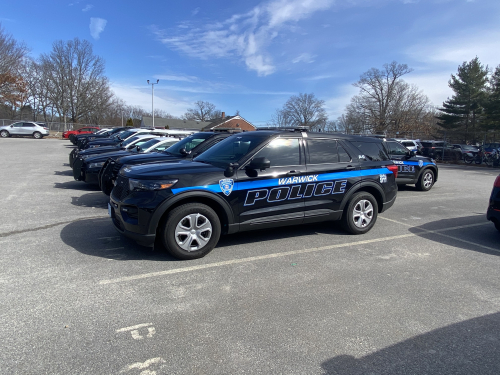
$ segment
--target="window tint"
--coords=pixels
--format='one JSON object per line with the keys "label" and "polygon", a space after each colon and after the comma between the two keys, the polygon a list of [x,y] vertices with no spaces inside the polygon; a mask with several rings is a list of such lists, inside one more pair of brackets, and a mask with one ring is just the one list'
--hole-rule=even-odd
{"label": "window tint", "polygon": [[20,123],[15,123],[11,126],[16,127],[22,127],[23,123],[19,122]]}
{"label": "window tint", "polygon": [[212,134],[206,133],[198,133],[187,137],[166,149],[167,153],[178,156],[183,156],[179,151],[183,148],[189,152],[195,147],[206,140],[208,138],[212,136]]}
{"label": "window tint", "polygon": [[402,141],[404,142],[400,142],[406,147],[412,147],[416,145],[412,142],[406,141]]}
{"label": "window tint", "polygon": [[287,166],[300,165],[300,153],[299,140],[296,138],[277,138],[273,140],[265,147],[256,154],[255,157],[265,157],[270,161],[271,167]]}
{"label": "window tint", "polygon": [[25,123],[24,122],[23,127],[35,127],[35,125],[31,123]]}
{"label": "window tint", "polygon": [[308,139],[307,142],[309,154],[309,163],[312,164],[337,163],[339,159],[337,149],[337,141],[329,139]]}
{"label": "window tint", "polygon": [[351,162],[351,160],[352,160],[350,156],[343,147],[339,144],[338,145],[339,162]]}
{"label": "window tint", "polygon": [[386,145],[388,146],[389,152],[390,154],[395,155],[406,155],[406,153],[408,150],[403,146],[397,142],[387,142]]}
{"label": "window tint", "polygon": [[358,149],[360,158],[363,154],[368,160],[375,161],[382,161],[389,160],[389,158],[383,149],[382,144],[373,142],[367,142],[351,141],[352,145]]}

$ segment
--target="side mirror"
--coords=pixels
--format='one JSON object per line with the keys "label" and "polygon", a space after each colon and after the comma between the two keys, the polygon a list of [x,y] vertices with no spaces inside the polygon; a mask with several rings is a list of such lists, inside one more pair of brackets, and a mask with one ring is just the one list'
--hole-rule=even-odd
{"label": "side mirror", "polygon": [[188,151],[184,148],[181,148],[179,151],[181,154],[185,156],[190,154],[191,152],[192,151]]}
{"label": "side mirror", "polygon": [[140,146],[136,146],[137,153],[138,152],[142,151],[141,150],[141,147]]}
{"label": "side mirror", "polygon": [[224,172],[224,176],[227,177],[231,177],[234,175],[235,171],[235,169],[240,165],[237,163],[230,163]]}
{"label": "side mirror", "polygon": [[13,125],[10,125],[11,128],[13,128]]}
{"label": "side mirror", "polygon": [[414,150],[410,150],[406,152],[406,157],[409,158],[413,157],[417,154],[416,153]]}
{"label": "side mirror", "polygon": [[247,167],[248,168],[255,170],[264,170],[268,168],[270,168],[271,164],[269,160],[267,158],[263,157],[256,157],[258,158],[254,158]]}

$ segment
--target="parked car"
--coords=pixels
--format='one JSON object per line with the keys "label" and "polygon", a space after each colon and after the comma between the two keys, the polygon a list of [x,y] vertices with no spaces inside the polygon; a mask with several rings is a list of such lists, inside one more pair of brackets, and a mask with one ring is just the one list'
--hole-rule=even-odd
{"label": "parked car", "polygon": [[92,134],[96,133],[101,130],[99,127],[83,127],[83,128],[75,130],[70,130],[63,132],[62,137],[65,138],[65,139],[70,137],[70,135],[90,134],[91,132]]}
{"label": "parked car", "polygon": [[399,142],[410,151],[415,151],[417,155],[421,154],[422,145],[421,145],[420,141],[414,140],[404,139],[400,139],[396,138],[395,140]]}
{"label": "parked car", "polygon": [[473,162],[477,158],[480,151],[478,147],[472,145],[462,144],[452,144],[453,148],[461,153],[461,156],[464,161],[465,162],[469,164]]}
{"label": "parked car", "polygon": [[127,129],[128,128],[123,127],[119,127],[119,128],[108,129],[104,129],[94,134],[90,133],[77,135],[70,137],[70,141],[74,144],[77,145],[82,141],[87,139],[91,140],[99,138],[106,138],[123,131]]}
{"label": "parked car", "polygon": [[195,259],[205,256],[216,246],[220,235],[246,231],[327,221],[340,221],[343,229],[352,234],[365,234],[375,225],[378,214],[390,208],[396,200],[397,188],[395,177],[397,169],[385,151],[381,141],[373,138],[325,133],[307,133],[300,131],[259,130],[229,136],[191,161],[127,166],[121,169],[110,197],[108,212],[115,227],[119,232],[143,245],[152,246],[157,236],[172,256],[181,259]]}
{"label": "parked car", "polygon": [[92,138],[87,138],[86,141],[82,142],[78,144],[78,149],[81,150],[105,146],[110,146],[114,145],[117,146],[123,142],[134,136],[141,134],[146,134],[151,133],[151,130],[139,129],[129,129],[121,132],[116,133],[110,137],[101,138],[90,140]]}
{"label": "parked car", "polygon": [[0,129],[0,137],[5,138],[9,137],[13,135],[18,136],[28,136],[32,137],[36,139],[40,139],[44,137],[49,135],[49,128],[45,124],[41,123],[29,122],[24,121],[20,122],[17,122],[11,125],[1,126]]}
{"label": "parked car", "polygon": [[422,147],[422,155],[437,160],[456,161],[461,160],[462,156],[460,151],[454,149],[452,145],[446,142],[440,141],[429,140],[427,141],[421,141]]}
{"label": "parked car", "polygon": [[410,150],[394,139],[386,139],[384,144],[391,159],[398,167],[398,172],[396,180],[398,185],[414,184],[418,190],[425,191],[429,191],[438,179],[438,168],[435,162],[432,158],[421,156],[417,156],[415,151]]}
{"label": "parked car", "polygon": [[494,182],[492,191],[490,196],[489,203],[487,211],[487,220],[492,221],[494,224],[496,229],[500,232],[500,175],[496,177]]}

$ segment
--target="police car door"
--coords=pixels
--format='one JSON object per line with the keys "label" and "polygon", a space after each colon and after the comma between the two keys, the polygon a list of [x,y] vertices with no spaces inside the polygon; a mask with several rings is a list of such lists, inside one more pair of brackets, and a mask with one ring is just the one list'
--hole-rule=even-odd
{"label": "police car door", "polygon": [[300,178],[305,176],[306,172],[302,142],[300,136],[284,136],[272,140],[250,159],[265,157],[270,161],[270,168],[263,170],[256,171],[252,169],[241,168],[237,171],[238,191],[238,214],[241,230],[249,230],[261,228],[300,224],[303,220],[303,200],[299,193],[303,183],[299,183]]}
{"label": "police car door", "polygon": [[399,183],[403,182],[408,181],[408,183],[413,182],[418,174],[418,161],[414,160],[415,158],[408,159],[407,155],[408,149],[397,142],[391,141],[387,141],[386,144],[388,151],[390,157],[393,162],[398,165],[398,177],[397,179]]}
{"label": "police car door", "polygon": [[333,219],[337,219],[341,214],[340,206],[345,194],[351,187],[355,183],[360,180],[359,173],[356,172],[357,166],[353,161],[351,157],[337,140],[330,138],[321,139],[317,138],[306,138],[307,148],[306,152],[307,158],[307,176],[313,176],[314,182],[307,184],[303,192],[303,196],[305,200],[305,222],[321,221],[325,220],[325,216],[329,216]]}

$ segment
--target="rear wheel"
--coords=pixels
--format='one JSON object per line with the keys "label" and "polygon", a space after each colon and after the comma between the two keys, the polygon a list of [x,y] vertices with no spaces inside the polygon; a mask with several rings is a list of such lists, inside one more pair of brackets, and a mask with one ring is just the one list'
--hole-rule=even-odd
{"label": "rear wheel", "polygon": [[378,213],[378,205],[376,199],[370,193],[364,192],[361,192],[354,194],[347,204],[342,217],[342,225],[343,229],[352,234],[363,234],[368,232],[374,225],[376,221]]}
{"label": "rear wheel", "polygon": [[34,132],[33,135],[34,138],[37,139],[41,139],[43,137],[41,133],[39,132]]}
{"label": "rear wheel", "polygon": [[219,218],[214,210],[208,206],[200,203],[188,203],[174,209],[169,213],[162,229],[161,237],[164,245],[168,253],[177,258],[185,260],[195,259],[203,257],[213,249],[219,240],[221,230],[221,226]]}
{"label": "rear wheel", "polygon": [[473,156],[466,154],[464,156],[464,162],[468,164],[470,164],[475,160],[474,156]]}
{"label": "rear wheel", "polygon": [[3,130],[0,132],[0,136],[3,138],[6,138],[10,136],[10,134],[7,130]]}
{"label": "rear wheel", "polygon": [[425,170],[419,178],[419,179],[416,185],[417,189],[421,191],[429,191],[432,187],[434,183],[434,173],[430,170]]}

